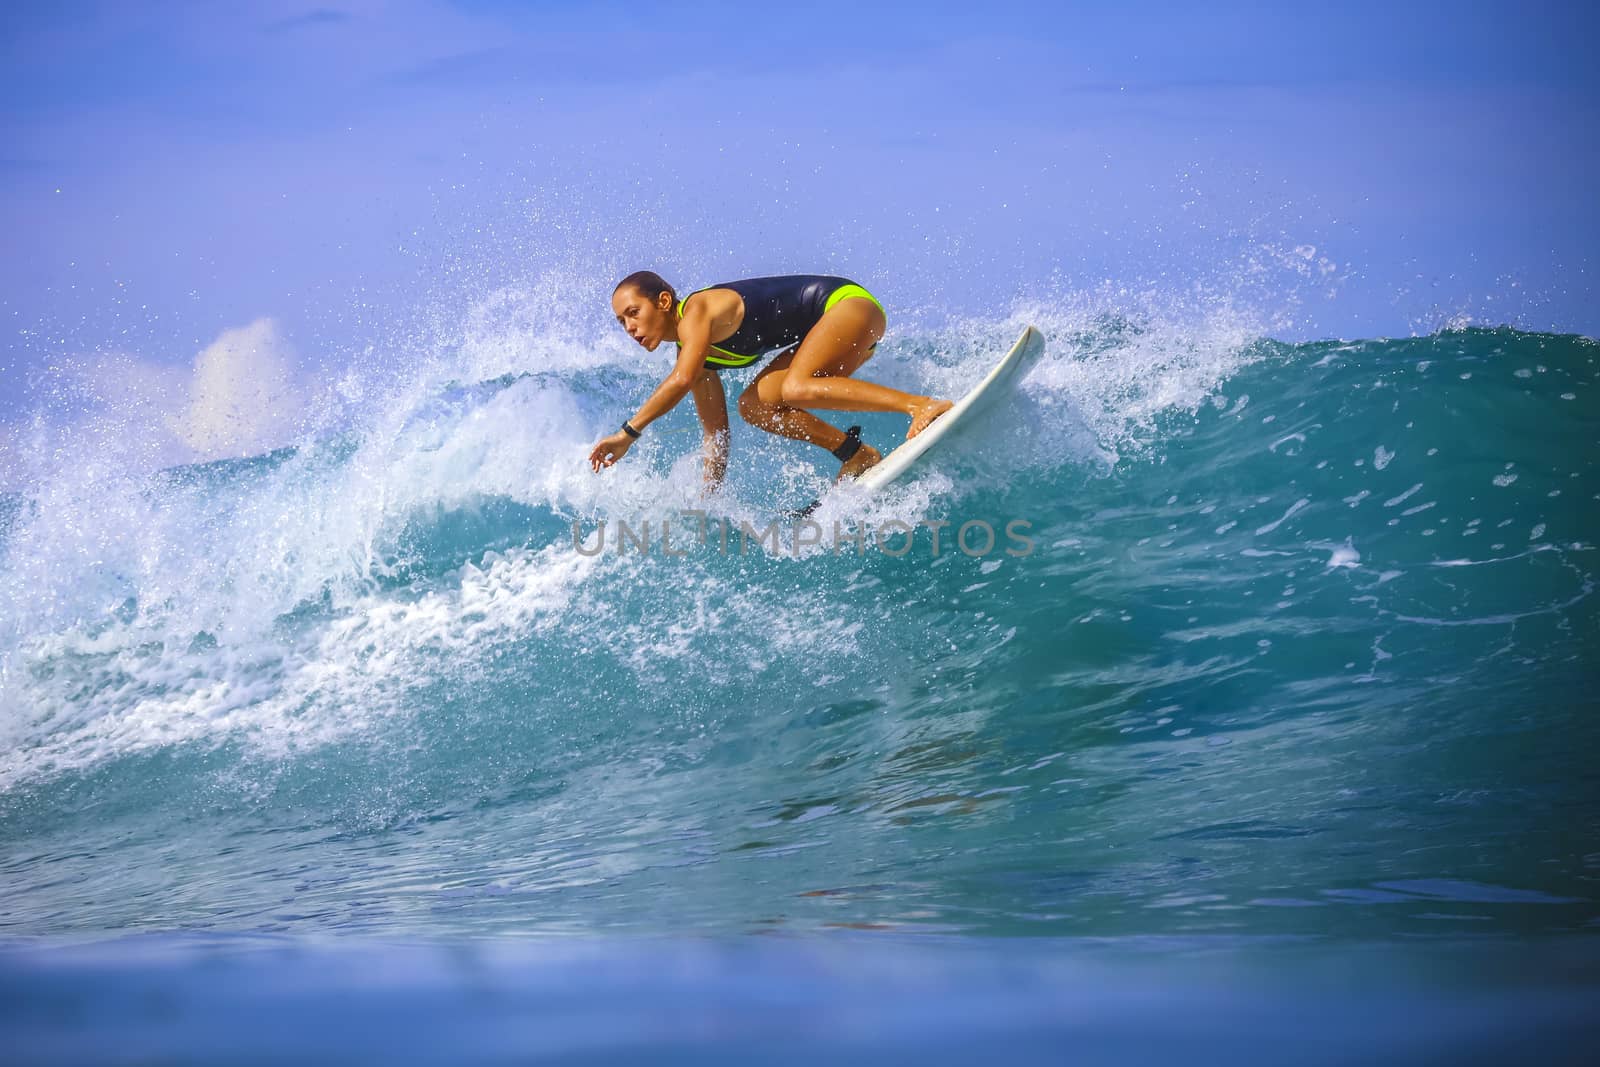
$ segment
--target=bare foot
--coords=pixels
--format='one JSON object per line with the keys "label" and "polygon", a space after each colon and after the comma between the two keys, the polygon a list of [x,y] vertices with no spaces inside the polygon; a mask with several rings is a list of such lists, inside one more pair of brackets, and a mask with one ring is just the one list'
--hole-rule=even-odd
{"label": "bare foot", "polygon": [[941,414],[953,407],[952,401],[933,398],[926,398],[912,405],[911,413],[912,422],[907,434],[908,440],[923,430]]}
{"label": "bare foot", "polygon": [[852,458],[844,462],[836,478],[836,482],[842,481],[847,477],[852,478],[856,477],[878,463],[882,458],[881,453],[872,446],[862,443]]}

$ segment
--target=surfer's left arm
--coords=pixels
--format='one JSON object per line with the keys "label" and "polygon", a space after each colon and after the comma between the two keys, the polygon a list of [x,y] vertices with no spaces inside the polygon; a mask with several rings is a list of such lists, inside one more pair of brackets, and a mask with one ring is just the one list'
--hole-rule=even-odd
{"label": "surfer's left arm", "polygon": [[707,490],[714,490],[721,484],[725,476],[728,459],[729,425],[726,395],[718,372],[707,367],[701,373],[692,390],[703,432],[703,441],[705,450],[704,473]]}
{"label": "surfer's left arm", "polygon": [[[636,431],[642,431],[651,422],[669,412],[693,390],[703,368],[705,357],[710,347],[711,321],[702,308],[690,304],[678,326],[679,353],[673,369],[627,423]],[[623,429],[598,442],[589,459],[593,470],[612,465],[621,459],[635,439]]]}

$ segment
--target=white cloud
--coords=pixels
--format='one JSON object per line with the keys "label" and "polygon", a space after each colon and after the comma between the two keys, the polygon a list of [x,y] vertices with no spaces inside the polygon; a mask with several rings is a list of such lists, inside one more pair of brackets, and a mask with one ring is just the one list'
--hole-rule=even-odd
{"label": "white cloud", "polygon": [[226,330],[196,357],[186,403],[164,421],[173,434],[201,460],[252,454],[287,442],[293,435],[305,407],[304,395],[294,379],[292,352],[272,319],[264,317],[244,326]]}

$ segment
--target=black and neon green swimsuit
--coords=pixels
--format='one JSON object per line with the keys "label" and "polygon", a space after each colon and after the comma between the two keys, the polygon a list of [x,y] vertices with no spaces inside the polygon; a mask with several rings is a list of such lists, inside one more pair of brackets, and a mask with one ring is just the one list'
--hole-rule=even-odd
{"label": "black and neon green swimsuit", "polygon": [[[744,303],[744,316],[735,334],[712,345],[703,366],[714,368],[748,366],[772,350],[798,344],[823,315],[843,299],[862,296],[882,308],[881,303],[864,288],[843,277],[807,275],[793,275],[750,279],[721,283],[705,288],[730,289],[739,294]],[[677,315],[682,318],[687,301],[706,289],[699,289],[678,302]]]}

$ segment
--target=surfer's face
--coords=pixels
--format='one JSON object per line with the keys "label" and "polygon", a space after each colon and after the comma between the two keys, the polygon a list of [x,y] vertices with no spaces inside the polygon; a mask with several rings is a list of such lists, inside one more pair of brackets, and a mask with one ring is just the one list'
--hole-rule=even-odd
{"label": "surfer's face", "polygon": [[618,321],[633,339],[647,350],[653,352],[668,335],[674,325],[671,317],[672,297],[668,292],[662,292],[653,300],[641,290],[629,287],[617,291],[612,298],[613,309]]}

